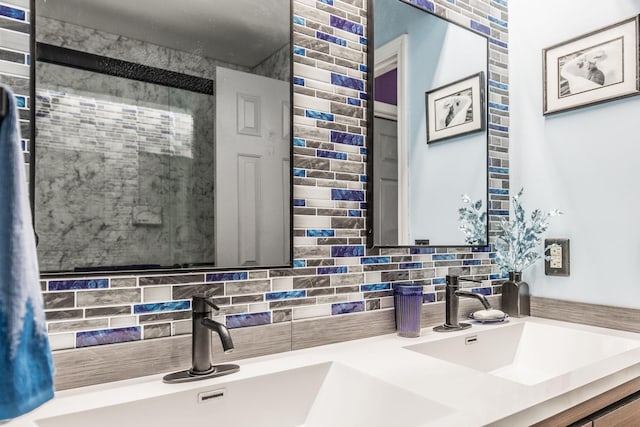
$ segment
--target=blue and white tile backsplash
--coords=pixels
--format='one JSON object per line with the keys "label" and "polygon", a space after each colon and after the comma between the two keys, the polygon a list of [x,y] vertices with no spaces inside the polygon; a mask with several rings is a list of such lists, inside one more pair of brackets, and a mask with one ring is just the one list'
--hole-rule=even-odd
{"label": "blue and white tile backsplash", "polygon": [[[371,252],[366,249],[366,71],[367,29],[365,0],[322,0],[315,2],[295,0],[293,24],[294,96],[294,268],[222,272],[90,277],[83,278],[57,277],[43,280],[42,285],[52,346],[56,349],[101,345],[190,333],[190,294],[207,291],[221,308],[218,319],[231,328],[248,327],[315,317],[349,315],[393,306],[393,283],[410,281],[424,284],[423,302],[427,305],[442,300],[446,274],[472,275],[485,281],[480,291],[486,294],[494,293],[493,281],[502,279],[494,264],[494,252],[465,249],[403,248]],[[472,8],[465,0],[411,0],[415,4],[488,36],[491,59],[489,69],[490,221],[495,222],[508,213],[508,125],[509,121],[507,63],[507,7],[504,0],[476,0]],[[14,88],[29,113],[29,9],[27,0],[13,0],[9,3],[0,2],[0,32],[9,36],[0,39],[0,80]],[[28,113],[22,121],[25,154],[28,160],[30,143]]]}

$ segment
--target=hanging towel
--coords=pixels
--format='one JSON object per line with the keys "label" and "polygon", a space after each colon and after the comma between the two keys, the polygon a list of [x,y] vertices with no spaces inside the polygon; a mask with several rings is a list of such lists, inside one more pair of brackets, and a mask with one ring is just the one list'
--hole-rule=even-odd
{"label": "hanging towel", "polygon": [[32,410],[53,397],[53,364],[46,329],[42,297],[40,287],[35,241],[28,195],[25,168],[21,144],[18,116],[14,95],[8,87],[3,86],[4,96],[8,96],[8,109],[0,127],[0,421],[14,418]]}

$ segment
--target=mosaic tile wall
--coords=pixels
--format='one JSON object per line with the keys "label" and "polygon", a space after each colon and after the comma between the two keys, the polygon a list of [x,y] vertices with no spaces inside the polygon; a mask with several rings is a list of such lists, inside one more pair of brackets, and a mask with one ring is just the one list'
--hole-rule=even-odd
{"label": "mosaic tile wall", "polygon": [[[416,248],[370,251],[365,248],[366,186],[366,71],[367,29],[365,0],[295,0],[294,5],[294,206],[294,268],[245,271],[79,278],[61,277],[42,281],[52,347],[56,349],[80,347],[190,333],[190,296],[196,292],[208,292],[222,308],[218,318],[230,327],[242,327],[353,313],[382,309],[393,306],[392,283],[411,281],[425,285],[424,309],[429,311],[429,303],[442,300],[446,273],[470,275],[484,282],[477,290],[486,294],[499,293],[500,275],[489,250]],[[508,153],[507,0],[415,0],[416,4],[489,37],[490,223],[508,214]]]}
{"label": "mosaic tile wall", "polygon": [[[30,149],[30,107],[31,103],[30,96],[30,22],[29,0],[9,0],[0,2],[0,83],[7,85],[13,90],[19,110],[22,140],[22,149],[25,154],[25,162],[28,168]],[[30,175],[27,168],[27,177]]]}

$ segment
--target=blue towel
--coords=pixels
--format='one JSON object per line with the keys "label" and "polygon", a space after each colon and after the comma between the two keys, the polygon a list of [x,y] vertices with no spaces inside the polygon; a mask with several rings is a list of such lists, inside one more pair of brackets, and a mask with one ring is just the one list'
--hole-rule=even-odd
{"label": "blue towel", "polygon": [[26,176],[19,129],[18,113],[14,96],[10,89],[3,85],[9,104],[7,114],[0,125],[0,420],[14,418],[32,410],[53,397],[53,366],[46,328],[32,220],[28,196]]}

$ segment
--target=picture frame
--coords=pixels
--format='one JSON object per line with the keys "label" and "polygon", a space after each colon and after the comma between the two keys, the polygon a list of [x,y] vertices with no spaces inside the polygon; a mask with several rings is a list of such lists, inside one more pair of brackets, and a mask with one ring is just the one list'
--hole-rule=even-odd
{"label": "picture frame", "polygon": [[639,44],[638,39],[639,17],[638,15],[543,49],[543,115],[548,115],[635,95],[640,94],[639,79]]}
{"label": "picture frame", "polygon": [[427,140],[428,144],[484,130],[486,125],[485,102],[485,83],[484,71],[480,72],[445,85],[430,90],[425,93],[427,126]]}

